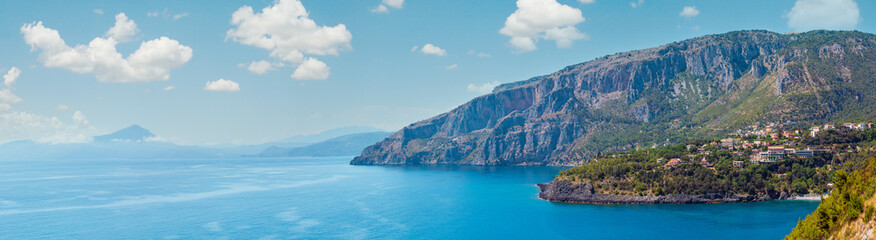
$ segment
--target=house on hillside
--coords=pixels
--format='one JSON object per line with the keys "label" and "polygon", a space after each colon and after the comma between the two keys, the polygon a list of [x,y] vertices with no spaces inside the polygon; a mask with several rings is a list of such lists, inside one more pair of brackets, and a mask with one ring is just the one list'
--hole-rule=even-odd
{"label": "house on hillside", "polygon": [[732,163],[734,167],[743,167],[743,161],[733,161]]}
{"label": "house on hillside", "polygon": [[786,152],[787,152],[784,146],[770,146],[772,147],[768,147],[768,151],[759,153],[759,162],[774,162],[780,160],[786,156]]}
{"label": "house on hillside", "polygon": [[677,166],[681,164],[681,159],[679,158],[673,158],[669,160],[670,161],[663,166],[669,167],[672,167]]}
{"label": "house on hillside", "polygon": [[741,142],[741,139],[730,138],[720,139],[720,146],[726,148],[732,147]]}
{"label": "house on hillside", "polygon": [[822,130],[820,126],[815,126],[811,128],[810,132],[810,136],[812,137],[816,137],[818,133]]}
{"label": "house on hillside", "polygon": [[707,167],[706,168],[712,167],[712,166],[709,161],[705,159],[705,157],[700,161],[700,165],[703,167]]}

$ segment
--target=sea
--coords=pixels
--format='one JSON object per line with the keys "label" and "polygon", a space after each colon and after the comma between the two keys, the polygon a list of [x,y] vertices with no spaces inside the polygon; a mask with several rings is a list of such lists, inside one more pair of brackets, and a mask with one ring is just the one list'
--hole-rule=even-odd
{"label": "sea", "polygon": [[538,189],[535,184],[550,181],[562,168],[550,167],[408,166],[349,166],[352,157],[326,158],[277,158],[105,160],[84,159],[0,161],[0,239],[781,239],[803,218],[817,207],[818,201],[772,201],[752,203],[673,205],[594,205],[555,203],[537,199]]}

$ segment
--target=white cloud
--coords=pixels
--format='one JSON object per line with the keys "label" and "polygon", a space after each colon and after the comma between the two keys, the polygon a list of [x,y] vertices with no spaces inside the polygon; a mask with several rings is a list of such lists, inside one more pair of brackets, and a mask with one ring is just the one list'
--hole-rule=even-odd
{"label": "white cloud", "polygon": [[570,47],[573,41],[577,40],[588,39],[587,35],[578,31],[574,26],[585,21],[580,9],[561,4],[554,0],[518,0],[517,5],[518,9],[507,18],[504,26],[499,32],[504,35],[511,37],[509,44],[518,52],[525,52],[532,51],[537,49],[535,42],[540,39],[551,40],[556,41],[557,46],[561,48]]}
{"label": "white cloud", "polygon": [[171,85],[169,85],[162,89],[164,91],[170,91],[175,89],[175,86]]}
{"label": "white cloud", "polygon": [[700,11],[694,6],[685,6],[681,12],[678,15],[686,18],[691,18],[700,14]]}
{"label": "white cloud", "polygon": [[20,76],[21,72],[17,67],[11,67],[9,71],[3,76],[4,82],[2,83],[8,87],[12,85],[17,79]]}
{"label": "white cloud", "polygon": [[150,17],[157,17],[159,16],[159,12],[157,11],[153,11],[151,12],[147,12],[147,16]]}
{"label": "white cloud", "polygon": [[75,111],[72,117],[73,123],[79,125],[85,125],[89,124],[89,122],[87,118],[81,111]]}
{"label": "white cloud", "polygon": [[302,80],[320,80],[327,79],[330,74],[330,68],[324,63],[314,58],[308,58],[297,68],[291,76],[293,79]]}
{"label": "white cloud", "polygon": [[381,4],[371,10],[371,12],[376,13],[387,13],[389,12],[387,7],[385,5]]}
{"label": "white cloud", "polygon": [[445,50],[430,43],[428,43],[422,47],[421,50],[424,54],[427,54],[439,56],[443,56],[447,55]]}
{"label": "white cloud", "polygon": [[639,0],[636,2],[630,2],[630,6],[633,8],[636,8],[644,4],[644,0]]}
{"label": "white cloud", "polygon": [[482,94],[486,94],[492,92],[493,89],[499,85],[500,84],[496,81],[492,81],[494,82],[485,83],[481,85],[469,84],[467,87],[467,91],[470,92],[476,92]]}
{"label": "white cloud", "polygon": [[205,85],[204,89],[210,91],[222,91],[235,92],[239,92],[240,90],[239,84],[230,80],[220,79],[216,81],[208,81]]}
{"label": "white cloud", "polygon": [[59,104],[56,108],[56,110],[63,111],[69,110],[69,106],[63,104]]}
{"label": "white cloud", "polygon": [[[75,143],[91,141],[91,137],[97,133],[96,129],[87,124],[87,120],[82,113],[79,113],[80,120],[86,120],[85,124],[69,124],[65,123],[56,117],[50,117],[23,112],[10,112],[0,114],[0,142],[5,142],[26,139],[33,139],[38,142],[55,144],[62,143]],[[75,112],[72,120],[77,119]]]}
{"label": "white cloud", "polygon": [[595,2],[595,0],[578,0],[580,3],[585,4],[591,4]]}
{"label": "white cloud", "polygon": [[173,20],[178,20],[183,17],[189,16],[189,13],[187,12],[182,12],[184,13],[175,14],[172,16]]}
{"label": "white cloud", "polygon": [[419,46],[413,46],[411,50],[411,52],[416,52],[414,51],[418,50]]}
{"label": "white cloud", "polygon": [[139,31],[135,22],[131,20],[123,13],[120,13],[115,16],[116,24],[106,32],[105,36],[113,38],[119,42],[126,42],[130,41],[133,36]]}
{"label": "white cloud", "polygon": [[404,0],[383,0],[382,3],[388,6],[399,9],[403,7]]}
{"label": "white cloud", "polygon": [[169,80],[170,76],[170,70],[181,67],[192,58],[192,49],[179,43],[178,41],[164,37],[144,42],[140,46],[136,51],[125,58],[116,50],[116,46],[119,42],[116,37],[130,37],[133,21],[128,20],[122,13],[116,16],[117,23],[107,34],[107,38],[95,38],[87,45],[68,46],[60,36],[57,30],[45,27],[41,21],[23,25],[20,30],[26,43],[31,46],[32,51],[41,50],[39,60],[47,67],[57,67],[67,69],[79,73],[92,73],[100,82],[144,82]]}
{"label": "white cloud", "polygon": [[[318,26],[309,16],[307,11],[299,0],[279,0],[273,5],[265,8],[256,14],[250,6],[243,6],[232,14],[231,24],[235,27],[227,31],[227,37],[239,43],[269,50],[271,56],[286,62],[298,64],[313,63],[310,59],[317,60],[312,58],[306,58],[304,54],[315,55],[337,55],[342,51],[352,49],[350,43],[352,36],[344,24],[339,24],[333,27],[327,26]],[[327,71],[324,75],[328,75]]]}
{"label": "white cloud", "polygon": [[94,13],[99,15],[103,15],[104,13],[102,9],[94,9],[93,11]]}
{"label": "white cloud", "polygon": [[445,67],[446,70],[450,70],[457,69],[459,67],[458,64],[452,64],[450,65]]}
{"label": "white cloud", "polygon": [[404,0],[383,0],[381,4],[371,10],[372,12],[377,13],[388,13],[389,11],[388,6],[393,8],[400,9],[403,7]]}
{"label": "white cloud", "polygon": [[264,74],[268,71],[270,70],[274,70],[274,66],[282,66],[282,63],[273,63],[263,60],[259,61],[254,61],[249,64],[247,68],[249,71],[259,75],[263,75]]}
{"label": "white cloud", "polygon": [[11,104],[14,104],[22,101],[22,99],[21,99],[15,95],[8,89],[4,89],[0,90],[0,111],[7,111],[11,110]]}
{"label": "white cloud", "polygon": [[791,10],[786,16],[788,19],[788,27],[799,31],[805,31],[818,29],[841,30],[854,30],[861,20],[860,15],[860,11],[857,4],[854,0],[797,0]]}

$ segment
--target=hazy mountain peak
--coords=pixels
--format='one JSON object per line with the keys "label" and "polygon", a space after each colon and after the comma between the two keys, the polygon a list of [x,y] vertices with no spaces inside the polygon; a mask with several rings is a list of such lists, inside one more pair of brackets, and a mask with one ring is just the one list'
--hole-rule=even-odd
{"label": "hazy mountain peak", "polygon": [[157,137],[152,132],[138,125],[133,125],[109,134],[97,136],[93,137],[95,142],[107,142],[114,141],[131,142],[144,141],[150,138]]}

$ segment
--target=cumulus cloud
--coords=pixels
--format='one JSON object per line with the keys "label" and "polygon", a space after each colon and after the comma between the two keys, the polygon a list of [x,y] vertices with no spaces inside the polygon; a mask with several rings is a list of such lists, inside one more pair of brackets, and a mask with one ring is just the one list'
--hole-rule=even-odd
{"label": "cumulus cloud", "polygon": [[[427,54],[439,56],[443,56],[447,55],[445,50],[430,43],[428,43],[422,47],[421,50],[422,53]],[[416,49],[417,48],[413,49],[416,50]]]}
{"label": "cumulus cloud", "polygon": [[398,9],[401,9],[403,6],[404,0],[383,0],[382,3],[373,9],[372,8],[372,12],[379,13],[388,13],[388,9],[389,10],[387,6]]}
{"label": "cumulus cloud", "polygon": [[504,35],[511,37],[509,44],[518,52],[525,52],[532,51],[537,49],[536,42],[541,39],[556,41],[557,48],[569,48],[574,40],[584,40],[589,39],[587,35],[577,30],[574,26],[585,21],[580,9],[561,4],[554,0],[518,0],[517,5],[518,9],[507,18],[504,26],[499,32]]}
{"label": "cumulus cloud", "polygon": [[485,83],[481,85],[469,84],[467,87],[467,91],[470,92],[474,92],[482,94],[486,94],[491,92],[492,92],[492,90],[500,84],[496,81],[492,81],[494,82]]}
{"label": "cumulus cloud", "polygon": [[788,27],[799,31],[805,31],[819,29],[842,30],[854,30],[861,20],[858,5],[854,0],[797,0],[791,10],[786,16],[788,19]]}
{"label": "cumulus cloud", "polygon": [[89,124],[89,122],[87,118],[81,111],[75,111],[72,117],[73,123],[79,125],[85,125]]}
{"label": "cumulus cloud", "polygon": [[17,79],[20,76],[21,72],[17,67],[11,67],[9,71],[3,76],[4,82],[2,83],[8,87],[12,85]]}
{"label": "cumulus cloud", "polygon": [[691,18],[700,14],[700,11],[694,6],[685,6],[679,14],[679,16],[681,16],[687,18]]}
{"label": "cumulus cloud", "polygon": [[113,38],[119,42],[126,42],[130,41],[133,36],[139,31],[135,22],[131,20],[123,13],[120,13],[115,16],[116,24],[106,32],[105,36]]}
{"label": "cumulus cloud", "polygon": [[268,71],[270,70],[274,70],[274,67],[281,67],[284,65],[281,63],[273,63],[263,60],[259,61],[254,61],[249,64],[247,68],[249,71],[259,75],[263,75],[264,74]]}
{"label": "cumulus cloud", "polygon": [[230,80],[220,79],[216,81],[208,81],[205,85],[204,89],[208,91],[220,91],[235,92],[239,92],[240,90],[239,84]]}
{"label": "cumulus cloud", "polygon": [[[352,36],[343,23],[335,26],[319,26],[310,18],[307,11],[299,0],[279,0],[273,5],[266,7],[256,14],[250,6],[243,6],[232,14],[231,24],[235,27],[227,31],[226,36],[236,42],[268,50],[271,56],[282,61],[299,65],[295,72],[307,72],[309,69],[301,69],[306,63],[310,63],[309,67],[313,67],[314,62],[323,63],[311,57],[305,57],[305,54],[322,56],[327,55],[337,55],[342,51],[352,49],[350,43]],[[291,76],[297,79],[297,73]]]}
{"label": "cumulus cloud", "polygon": [[308,58],[295,70],[291,77],[295,79],[304,80],[320,80],[327,79],[330,74],[330,68],[324,63],[314,58]]}
{"label": "cumulus cloud", "polygon": [[41,21],[23,25],[20,30],[26,43],[31,46],[32,51],[41,50],[39,60],[47,67],[55,67],[67,69],[74,72],[94,74],[100,82],[141,82],[162,81],[170,79],[170,70],[181,67],[192,58],[192,49],[166,37],[162,37],[142,43],[136,51],[125,58],[116,50],[116,46],[119,42],[119,38],[127,38],[132,36],[136,29],[136,25],[123,14],[118,14],[116,18],[116,25],[108,31],[106,38],[95,38],[87,45],[68,46],[60,36],[57,30],[45,27]]}
{"label": "cumulus cloud", "polygon": [[381,4],[371,10],[371,12],[376,13],[387,13],[389,12],[387,7],[385,5]]}

